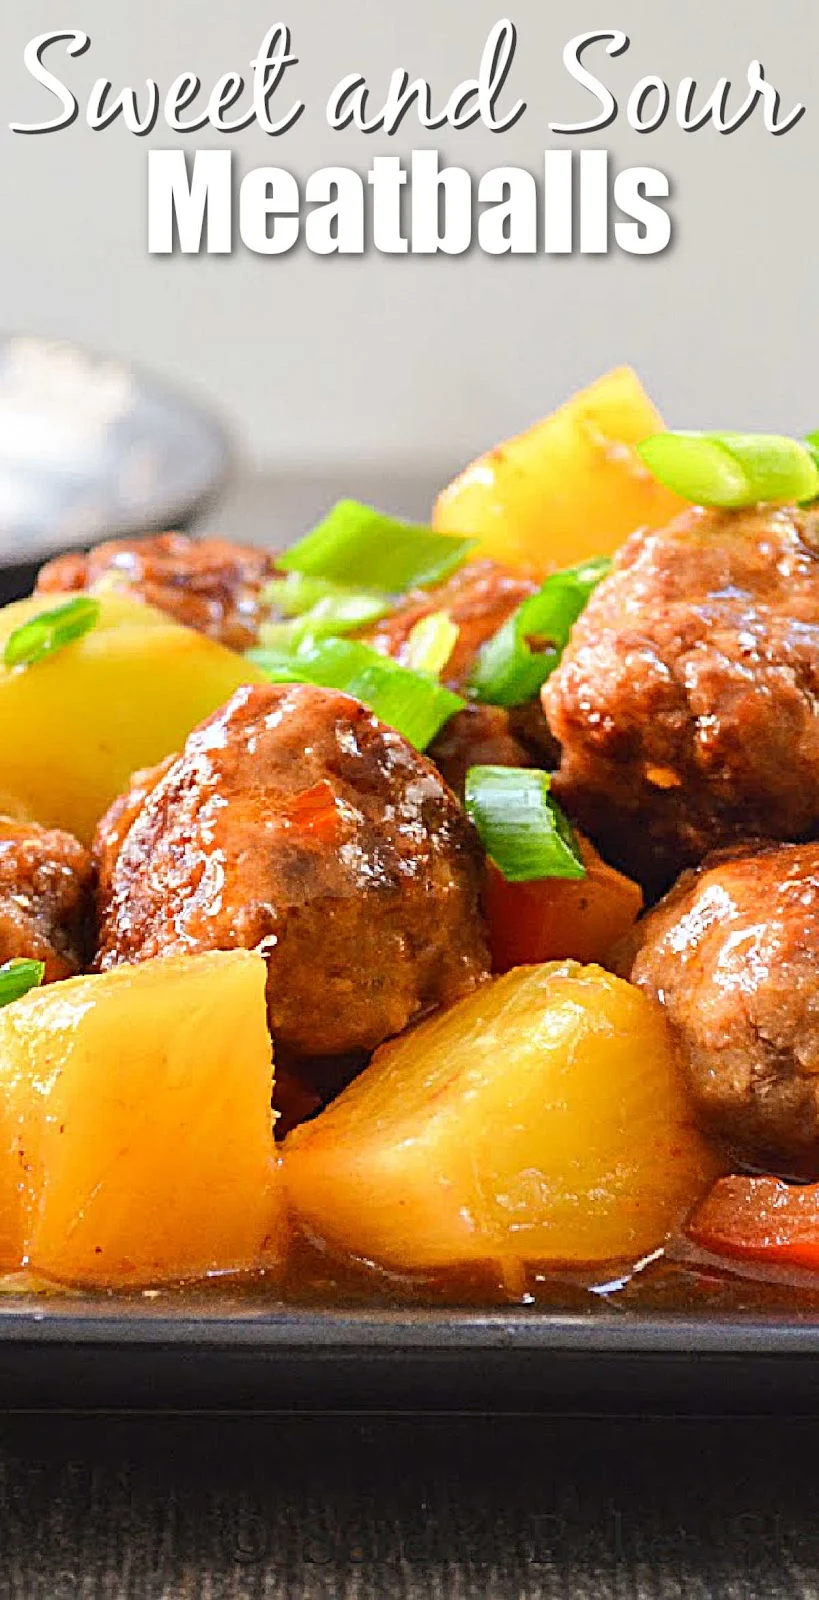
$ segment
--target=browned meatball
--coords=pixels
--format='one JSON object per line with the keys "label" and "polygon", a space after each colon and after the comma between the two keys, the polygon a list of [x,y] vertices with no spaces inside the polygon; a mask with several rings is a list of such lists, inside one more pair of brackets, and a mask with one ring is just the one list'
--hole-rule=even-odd
{"label": "browned meatball", "polygon": [[195,540],[176,532],[136,539],[111,540],[98,546],[88,554],[66,554],[48,563],[39,574],[36,588],[41,592],[60,592],[92,589],[106,582],[164,611],[183,624],[204,633],[237,650],[247,649],[257,641],[259,625],[269,610],[261,600],[261,592],[275,571],[274,558],[265,550],[241,546],[218,539]]}
{"label": "browned meatball", "polygon": [[[408,639],[413,627],[426,616],[443,610],[459,628],[459,637],[442,675],[443,681],[459,693],[465,689],[479,650],[538,587],[537,583],[488,559],[467,564],[445,583],[431,589],[411,591],[394,611],[365,633],[368,642],[400,662],[405,658]],[[499,707],[474,705],[452,718],[430,748],[430,755],[456,792],[462,793],[464,775],[469,766],[481,763],[508,765],[552,764],[558,753],[538,700],[510,712]]]}
{"label": "browned meatball", "polygon": [[662,1002],[681,1045],[695,1102],[705,1125],[719,1131],[742,1157],[759,1166],[798,1176],[819,1176],[819,843],[766,846],[710,859],[699,869],[688,873],[638,927],[640,943],[630,971],[633,981]]}
{"label": "browned meatball", "polygon": [[191,735],[181,755],[151,778],[140,774],[141,802],[119,802],[97,832],[101,969],[170,952],[237,947],[260,948],[268,959],[270,1025],[277,1043],[297,1056],[332,1055],[374,1047],[428,1007],[454,1001],[487,975],[488,961],[479,905],[483,861],[471,825],[433,765],[347,695],[310,685],[240,688],[230,702]]}
{"label": "browned meatball", "polygon": [[519,767],[533,766],[531,753],[513,734],[508,713],[502,708],[490,705],[468,704],[448,720],[429,748],[429,754],[449,785],[459,797],[463,798],[467,771],[474,765],[483,764]]}
{"label": "browned meatball", "polygon": [[0,817],[0,964],[21,957],[45,962],[44,981],[49,982],[73,976],[82,970],[91,904],[91,862],[89,854],[77,840],[68,833]]}
{"label": "browned meatball", "polygon": [[531,765],[551,770],[558,765],[560,758],[560,747],[551,732],[539,698],[512,708],[507,713],[509,732],[517,743],[524,748],[528,755],[528,761],[520,764]]}
{"label": "browned meatball", "polygon": [[639,877],[651,891],[667,886],[681,867],[701,861],[708,850],[751,836],[796,840],[819,830],[819,513],[764,508],[736,513],[690,510],[662,531],[635,533],[617,557],[613,574],[599,586],[573,631],[560,667],[545,686],[542,699],[550,725],[563,750],[555,792],[609,860]]}
{"label": "browned meatball", "polygon": [[365,637],[372,645],[401,662],[404,658],[409,635],[419,621],[436,612],[446,612],[459,629],[459,635],[451,656],[442,674],[443,681],[458,692],[463,691],[481,646],[493,636],[522,602],[537,590],[537,584],[523,576],[512,573],[493,561],[482,560],[466,564],[444,583],[433,588],[408,592],[396,609],[367,630]]}

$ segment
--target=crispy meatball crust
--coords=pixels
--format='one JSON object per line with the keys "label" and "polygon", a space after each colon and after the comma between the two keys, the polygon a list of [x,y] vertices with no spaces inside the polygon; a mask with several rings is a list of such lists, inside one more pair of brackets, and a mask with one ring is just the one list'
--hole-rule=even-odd
{"label": "crispy meatball crust", "polygon": [[795,841],[819,830],[819,517],[817,513],[764,507],[735,513],[690,510],[662,531],[635,533],[618,554],[613,574],[599,586],[573,631],[560,667],[544,687],[543,703],[552,731],[563,748],[554,792],[611,861],[638,877],[652,893],[666,887],[682,867],[699,863],[709,850],[752,836]]}
{"label": "crispy meatball crust", "polygon": [[44,981],[51,982],[75,975],[83,969],[92,901],[90,855],[76,839],[68,833],[0,817],[0,964],[21,957],[45,962]]}
{"label": "crispy meatball crust", "polygon": [[84,590],[110,584],[168,613],[177,621],[240,651],[249,648],[257,641],[259,625],[268,611],[259,597],[275,570],[274,558],[265,550],[245,547],[217,539],[196,540],[175,532],[137,539],[107,541],[86,554],[71,553],[56,558],[41,569],[37,582],[37,592],[60,592]]}
{"label": "crispy meatball crust", "polygon": [[347,695],[306,685],[245,687],[189,737],[183,753],[155,776],[140,774],[138,805],[120,800],[99,827],[95,848],[99,877],[100,969],[172,952],[235,947],[261,948],[268,959],[269,1022],[276,1042],[296,1056],[334,1055],[374,1047],[428,1007],[454,1002],[488,974],[488,958],[479,907],[483,860],[471,825],[433,765]]}
{"label": "crispy meatball crust", "polygon": [[819,1176],[819,843],[765,846],[709,859],[700,869],[686,873],[666,898],[638,926],[639,946],[631,967],[631,979],[663,1004],[682,1049],[691,1088],[704,1125],[722,1134],[736,1152],[752,1164],[790,1176]]}

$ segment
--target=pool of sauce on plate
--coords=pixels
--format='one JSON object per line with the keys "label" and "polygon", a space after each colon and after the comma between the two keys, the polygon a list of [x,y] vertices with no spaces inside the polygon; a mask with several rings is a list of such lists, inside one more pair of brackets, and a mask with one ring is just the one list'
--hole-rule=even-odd
{"label": "pool of sauce on plate", "polygon": [[205,1281],[136,1292],[90,1290],[59,1285],[18,1272],[0,1279],[0,1305],[55,1298],[130,1304],[149,1303],[156,1309],[203,1311],[227,1316],[268,1313],[277,1307],[310,1310],[513,1310],[586,1315],[612,1314],[694,1314],[714,1317],[769,1314],[794,1320],[819,1321],[819,1275],[753,1267],[702,1254],[685,1241],[635,1267],[621,1262],[587,1269],[554,1266],[528,1270],[514,1285],[492,1264],[412,1277],[385,1272],[366,1262],[336,1260],[304,1240],[295,1240],[283,1275],[248,1274],[215,1276]]}

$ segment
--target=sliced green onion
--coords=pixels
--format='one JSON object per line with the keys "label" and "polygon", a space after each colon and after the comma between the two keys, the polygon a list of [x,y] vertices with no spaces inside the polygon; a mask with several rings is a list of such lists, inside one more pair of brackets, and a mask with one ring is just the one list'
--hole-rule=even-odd
{"label": "sliced green onion", "polygon": [[259,596],[261,604],[274,607],[285,617],[301,616],[320,600],[338,592],[339,586],[319,578],[315,578],[296,572],[270,580],[263,588]]}
{"label": "sliced green onion", "polygon": [[277,559],[282,569],[328,580],[334,583],[396,594],[414,587],[425,587],[438,583],[461,565],[475,545],[475,540],[433,532],[430,528],[391,518],[364,504],[350,500],[340,501],[319,525]]}
{"label": "sliced green onion", "polygon": [[375,591],[355,590],[333,582],[294,572],[285,577],[271,580],[263,592],[263,600],[278,609],[289,621],[269,621],[262,624],[259,631],[260,644],[264,649],[287,653],[295,651],[306,640],[342,635],[373,623],[389,612],[392,603],[388,597]]}
{"label": "sliced green onion", "polygon": [[96,625],[100,612],[100,601],[86,596],[79,596],[64,604],[31,618],[13,631],[6,642],[2,660],[6,667],[30,666],[53,654],[72,642],[82,637]]}
{"label": "sliced green onion", "polygon": [[448,719],[465,705],[463,699],[424,674],[411,671],[359,641],[331,638],[307,642],[293,655],[261,650],[250,651],[248,656],[265,671],[273,682],[307,682],[348,693],[368,707],[379,719],[396,730],[419,750],[424,750]]}
{"label": "sliced green onion", "polygon": [[373,666],[347,687],[347,691],[359,699],[384,723],[398,732],[419,751],[425,750],[452,715],[463,708],[465,702],[457,695],[431,680],[400,668],[396,672]]}
{"label": "sliced green onion", "polygon": [[779,435],[724,433],[657,433],[637,446],[639,455],[656,479],[691,503],[734,510],[760,503],[787,504],[809,500],[819,495],[819,462],[809,445]]}
{"label": "sliced green onion", "polygon": [[[806,436],[804,443],[809,450],[818,470],[819,470],[819,432],[815,432]],[[813,493],[807,503],[817,498]]]}
{"label": "sliced green onion", "polygon": [[489,857],[509,882],[524,882],[548,878],[583,879],[586,874],[575,835],[567,819],[550,794],[550,775],[540,770],[491,766],[476,766],[469,769],[466,777],[465,806]]}
{"label": "sliced green onion", "polygon": [[584,609],[592,591],[611,569],[611,559],[600,557],[558,572],[549,577],[540,590],[522,603],[496,634],[483,645],[476,660],[470,679],[470,690],[477,700],[512,708],[531,700],[559,663],[573,626]]}
{"label": "sliced green onion", "polygon": [[319,607],[323,607],[323,615],[329,616],[335,605],[342,620],[349,618],[364,623],[377,620],[392,609],[390,597],[372,590],[361,589],[355,590],[343,585],[297,572],[290,572],[286,576],[273,579],[265,586],[261,596],[262,603],[272,606],[286,618],[303,617]]}
{"label": "sliced green onion", "polygon": [[336,636],[359,629],[377,620],[389,610],[389,605],[350,591],[345,599],[327,597],[319,601],[302,615],[285,622],[264,622],[259,629],[260,644],[264,648],[288,651],[296,650],[304,640]]}
{"label": "sliced green onion", "polygon": [[246,658],[252,661],[264,671],[270,682],[300,684],[312,681],[308,676],[298,653],[282,651],[276,649],[260,648],[246,652]]}
{"label": "sliced green onion", "polygon": [[410,630],[402,656],[402,664],[408,669],[434,677],[438,677],[450,659],[459,635],[459,627],[446,612],[434,612],[420,619]]}
{"label": "sliced green onion", "polygon": [[20,958],[15,958],[0,966],[0,1008],[20,998],[29,991],[42,983],[45,971],[45,965],[42,961]]}

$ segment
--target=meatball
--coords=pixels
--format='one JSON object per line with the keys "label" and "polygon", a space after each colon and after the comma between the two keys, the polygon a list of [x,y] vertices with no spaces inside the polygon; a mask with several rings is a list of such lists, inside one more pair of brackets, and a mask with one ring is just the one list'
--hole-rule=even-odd
{"label": "meatball", "polygon": [[468,704],[449,719],[429,747],[429,754],[448,784],[459,797],[463,798],[467,771],[474,765],[483,764],[518,767],[533,766],[531,752],[514,736],[507,711],[500,707],[480,704]]}
{"label": "meatball", "polygon": [[551,770],[558,765],[560,758],[560,747],[550,731],[539,697],[509,710],[507,714],[509,731],[514,740],[527,752],[528,760],[519,764],[530,765]]}
{"label": "meatball", "polygon": [[609,860],[639,878],[651,893],[666,887],[682,867],[699,863],[710,850],[753,836],[795,841],[819,830],[819,512],[763,508],[731,513],[691,509],[662,531],[635,533],[617,556],[613,573],[599,586],[573,630],[560,667],[544,687],[542,704],[563,752],[554,792]]}
{"label": "meatball", "polygon": [[82,970],[92,901],[90,856],[81,844],[68,833],[0,817],[0,964],[19,957],[44,961],[46,983],[73,976]]}
{"label": "meatball", "polygon": [[[481,646],[494,635],[524,600],[537,591],[538,584],[488,559],[465,564],[453,577],[433,589],[412,591],[396,609],[365,633],[366,641],[401,663],[412,628],[426,616],[439,611],[446,612],[459,629],[458,639],[442,676],[447,686],[463,693]],[[482,763],[512,765],[553,764],[558,754],[538,701],[510,712],[500,707],[474,705],[452,718],[430,748],[430,755],[455,791],[462,794],[465,771],[472,765]]]}
{"label": "meatball", "polygon": [[217,539],[194,540],[176,532],[136,539],[107,541],[86,554],[67,554],[53,560],[40,571],[36,587],[39,592],[65,592],[112,586],[168,613],[178,621],[241,652],[257,642],[259,626],[268,613],[261,592],[275,571],[274,558],[265,550],[245,547]]}
{"label": "meatball", "polygon": [[711,858],[699,869],[688,872],[638,928],[640,944],[631,966],[631,979],[663,1004],[680,1044],[696,1106],[704,1125],[723,1135],[735,1152],[752,1164],[793,1176],[819,1176],[819,843],[764,846]]}
{"label": "meatball", "polygon": [[401,663],[412,628],[425,617],[436,612],[446,612],[459,629],[459,636],[442,675],[443,681],[451,688],[459,692],[464,689],[480,647],[494,635],[521,603],[538,589],[536,583],[489,560],[467,563],[444,583],[431,589],[411,591],[403,598],[399,606],[369,629],[365,637],[372,645]]}
{"label": "meatball", "polygon": [[457,801],[432,764],[345,694],[306,685],[245,687],[191,735],[182,754],[151,777],[139,774],[137,805],[121,800],[99,827],[95,848],[99,877],[99,969],[174,952],[240,947],[260,949],[267,957],[269,1020],[276,1043],[295,1056],[329,1056],[374,1047],[429,1007],[454,1001],[488,975],[488,958],[479,907],[483,862],[476,837]]}

